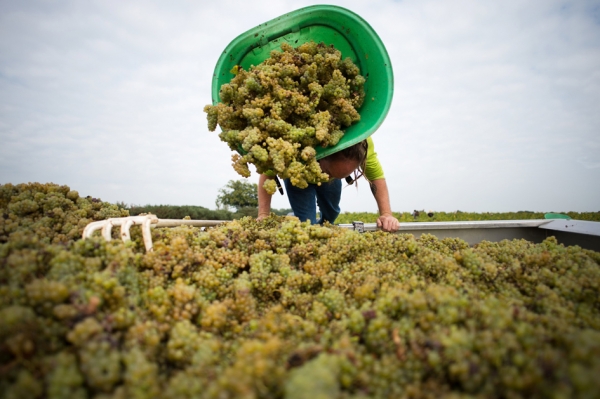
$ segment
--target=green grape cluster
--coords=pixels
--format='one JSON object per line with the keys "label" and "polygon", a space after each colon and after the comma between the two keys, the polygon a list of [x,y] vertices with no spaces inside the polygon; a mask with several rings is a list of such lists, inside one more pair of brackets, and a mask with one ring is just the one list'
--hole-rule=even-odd
{"label": "green grape cluster", "polygon": [[[231,149],[242,153],[232,155],[233,167],[241,176],[250,177],[249,163],[255,165],[258,173],[273,172],[283,178],[289,178],[294,186],[305,188],[308,184],[326,182],[330,177],[321,170],[316,158],[315,146],[329,147],[337,144],[343,135],[343,129],[360,120],[359,110],[365,98],[364,85],[365,79],[350,58],[342,59],[340,51],[332,47],[310,41],[295,48],[287,43],[282,43],[280,51],[273,50],[267,59],[257,66],[251,66],[248,71],[236,66],[232,71],[235,75],[231,82],[223,85],[220,90],[221,102],[215,105],[208,105],[203,109],[207,114],[209,131],[214,131],[218,125],[222,130],[219,136]],[[272,195],[276,189],[273,184],[267,184],[264,189]]]}
{"label": "green grape cluster", "polygon": [[557,397],[598,398],[600,391],[600,253],[573,246],[562,246],[552,236],[538,245],[524,240],[485,242],[472,246],[459,239],[376,232],[363,234],[329,225],[311,225],[292,217],[246,218],[206,230],[190,227],[152,229],[155,251],[146,253],[139,230],[132,229],[132,242],[104,241],[100,236],[81,241],[74,213],[90,221],[102,215],[118,216],[126,213],[112,205],[75,196],[66,186],[27,184],[0,186],[2,225],[0,247],[0,398],[305,398],[430,398],[439,397],[534,398]]}

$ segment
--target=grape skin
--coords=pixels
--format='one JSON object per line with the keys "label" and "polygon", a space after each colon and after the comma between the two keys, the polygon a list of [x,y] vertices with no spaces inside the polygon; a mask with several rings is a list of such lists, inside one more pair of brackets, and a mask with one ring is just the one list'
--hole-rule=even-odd
{"label": "grape skin", "polygon": [[74,234],[64,221],[124,214],[118,207],[78,196],[66,186],[33,184],[1,187],[0,288],[3,296],[0,306],[0,396],[126,398],[172,397],[177,398],[300,397],[303,393],[347,398],[370,397],[595,397],[599,395],[600,350],[599,253],[558,244],[552,236],[539,245],[522,240],[481,243],[471,248],[462,240],[375,232],[362,234],[330,226],[315,226],[292,217],[271,217],[259,222],[249,217],[204,231],[189,227],[152,230],[155,252],[145,253],[140,233],[132,229],[133,243],[79,238],[85,223]]}

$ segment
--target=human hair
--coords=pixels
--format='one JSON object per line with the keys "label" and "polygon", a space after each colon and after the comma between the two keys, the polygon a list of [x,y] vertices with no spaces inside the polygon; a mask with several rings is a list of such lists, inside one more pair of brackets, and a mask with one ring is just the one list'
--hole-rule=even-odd
{"label": "human hair", "polygon": [[325,157],[333,161],[342,160],[346,160],[358,162],[358,169],[354,171],[354,178],[350,177],[351,176],[346,177],[346,181],[350,185],[357,181],[360,177],[364,176],[364,172],[366,168],[366,164],[368,149],[368,144],[366,139],[362,141],[344,149]]}

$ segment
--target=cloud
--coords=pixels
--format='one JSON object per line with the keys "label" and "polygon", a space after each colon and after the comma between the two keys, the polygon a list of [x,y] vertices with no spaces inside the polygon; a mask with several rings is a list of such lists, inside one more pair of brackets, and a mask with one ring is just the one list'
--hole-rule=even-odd
{"label": "cloud", "polygon": [[[417,209],[488,211],[532,209],[596,210],[600,195],[589,182],[600,180],[597,152],[600,147],[600,29],[597,6],[592,2],[559,1],[501,2],[410,0],[399,2],[379,0],[373,2],[333,1],[361,15],[380,35],[391,57],[395,75],[394,98],[388,117],[374,138],[390,188],[393,209],[399,211]],[[213,207],[218,189],[239,176],[230,168],[230,151],[207,126],[202,107],[210,102],[212,69],[225,46],[239,34],[263,22],[314,2],[288,0],[274,3],[263,1],[248,3],[233,1],[205,2],[2,2],[0,11],[0,182],[51,181],[69,185],[83,193],[113,201],[142,204],[149,203],[192,204]],[[342,202],[342,210],[376,210],[376,205],[367,187],[345,189]],[[547,175],[569,180],[578,196],[566,195],[561,187],[538,184]],[[274,196],[274,207],[287,207],[286,198]]]}
{"label": "cloud", "polygon": [[588,157],[585,157],[577,159],[577,162],[587,169],[595,169],[600,168],[600,159],[592,160],[591,161]]}

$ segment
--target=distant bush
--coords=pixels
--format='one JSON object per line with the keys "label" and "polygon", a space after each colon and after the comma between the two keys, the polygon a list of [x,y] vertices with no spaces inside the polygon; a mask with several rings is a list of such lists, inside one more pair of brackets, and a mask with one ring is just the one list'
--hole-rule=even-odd
{"label": "distant bush", "polygon": [[[259,210],[255,207],[241,207],[234,212],[226,210],[213,210],[200,206],[185,205],[181,206],[167,205],[129,205],[122,203],[116,203],[120,207],[129,210],[130,216],[136,216],[145,213],[151,213],[162,219],[182,219],[187,216],[194,220],[236,220],[246,216],[257,217]],[[271,209],[277,215],[287,215],[292,209]]]}
{"label": "distant bush", "polygon": [[[254,207],[239,208],[236,212],[225,210],[211,210],[201,206],[147,205],[143,206],[137,205],[128,205],[121,203],[116,204],[122,208],[129,210],[130,215],[134,216],[144,213],[151,213],[162,219],[181,219],[187,216],[195,220],[236,220],[246,216],[257,217],[258,209]],[[418,211],[418,216],[414,217],[412,212],[393,213],[395,217],[402,223],[413,222],[436,222],[459,221],[502,220],[513,220],[544,219],[545,212],[520,211],[514,212],[494,213],[490,212],[476,213],[460,211],[452,212],[423,211]],[[378,213],[360,212],[346,212],[339,215],[335,222],[337,224],[344,224],[359,221],[367,223],[375,223],[378,217]],[[600,212],[559,212],[567,215],[576,220],[600,221]],[[280,216],[285,216],[293,211],[288,208],[272,209],[273,213]],[[427,216],[431,212],[434,216]]]}
{"label": "distant bush", "polygon": [[271,212],[279,216],[285,216],[293,212],[291,208],[283,208],[281,209],[272,209]]}
{"label": "distant bush", "polygon": [[159,218],[166,219],[181,219],[187,216],[195,220],[231,220],[232,218],[233,212],[222,210],[211,210],[207,208],[199,206],[183,205],[185,206],[163,205],[147,205],[143,206],[139,205],[133,205],[124,208],[129,210],[130,215],[134,216],[145,213],[150,213],[155,215]]}

